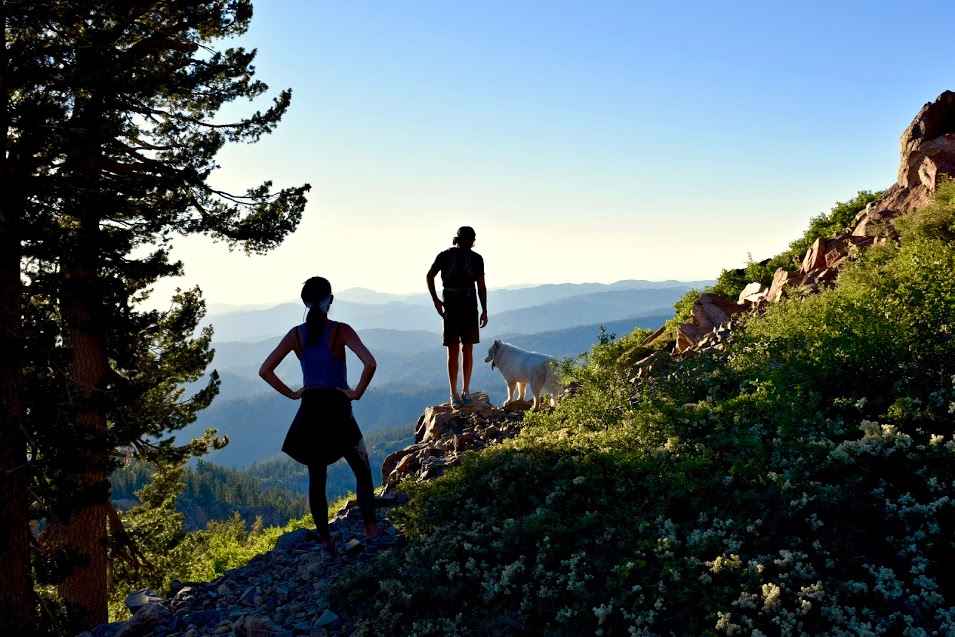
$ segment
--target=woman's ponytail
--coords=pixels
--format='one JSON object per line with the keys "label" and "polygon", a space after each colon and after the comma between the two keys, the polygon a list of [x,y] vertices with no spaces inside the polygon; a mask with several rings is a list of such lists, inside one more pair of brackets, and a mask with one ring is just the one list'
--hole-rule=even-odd
{"label": "woman's ponytail", "polygon": [[329,281],[322,277],[311,277],[304,283],[301,293],[301,299],[309,308],[306,318],[306,347],[317,343],[324,329],[327,318],[328,303],[322,303],[331,297],[331,286]]}
{"label": "woman's ponytail", "polygon": [[305,346],[310,346],[318,342],[319,336],[324,329],[328,317],[318,309],[317,305],[313,305],[309,310],[306,317],[306,339]]}

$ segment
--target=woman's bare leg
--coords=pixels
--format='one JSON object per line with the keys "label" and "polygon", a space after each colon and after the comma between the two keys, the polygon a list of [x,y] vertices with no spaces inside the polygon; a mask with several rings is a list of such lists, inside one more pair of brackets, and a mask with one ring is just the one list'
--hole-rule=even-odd
{"label": "woman's bare leg", "polygon": [[372,476],[366,447],[362,438],[358,444],[347,452],[344,456],[346,460],[356,477],[356,490],[357,498],[362,515],[366,536],[370,538],[376,537],[380,533],[376,519]]}
{"label": "woman's bare leg", "polygon": [[309,476],[308,501],[311,514],[321,544],[325,545],[329,550],[334,551],[334,546],[332,542],[328,527],[328,505],[326,495],[326,487],[327,467],[323,464],[316,464],[307,466]]}

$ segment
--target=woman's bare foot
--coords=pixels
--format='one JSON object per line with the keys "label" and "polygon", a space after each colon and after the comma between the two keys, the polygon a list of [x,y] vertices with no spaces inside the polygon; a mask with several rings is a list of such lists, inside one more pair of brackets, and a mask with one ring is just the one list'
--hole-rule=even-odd
{"label": "woman's bare foot", "polygon": [[325,549],[332,556],[337,555],[337,550],[334,541],[331,536],[323,536],[316,531],[312,530],[307,530],[307,535],[308,539],[317,543]]}
{"label": "woman's bare foot", "polygon": [[333,540],[329,537],[330,538],[319,539],[318,543],[332,556],[337,556],[337,549],[335,544]]}

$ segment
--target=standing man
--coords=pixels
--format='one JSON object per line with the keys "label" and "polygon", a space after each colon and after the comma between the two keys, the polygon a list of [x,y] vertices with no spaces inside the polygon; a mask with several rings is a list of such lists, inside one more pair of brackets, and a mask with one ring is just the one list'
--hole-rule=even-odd
{"label": "standing man", "polygon": [[[427,284],[437,312],[444,319],[443,342],[448,349],[448,373],[452,407],[470,403],[470,384],[473,362],[473,345],[479,342],[479,328],[485,327],[488,322],[484,264],[482,256],[472,250],[476,236],[474,229],[468,226],[461,226],[453,240],[453,246],[439,253],[427,274]],[[457,383],[459,351],[463,354],[463,392],[458,394]],[[443,289],[443,301],[437,296],[434,279],[440,270]],[[479,319],[477,308],[477,299],[480,299],[482,310]]]}

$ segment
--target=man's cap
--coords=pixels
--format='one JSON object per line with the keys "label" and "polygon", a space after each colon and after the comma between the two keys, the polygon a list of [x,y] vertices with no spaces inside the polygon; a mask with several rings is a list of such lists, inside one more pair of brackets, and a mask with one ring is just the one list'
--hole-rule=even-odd
{"label": "man's cap", "polygon": [[473,228],[469,226],[462,226],[458,228],[457,233],[453,240],[453,243],[457,244],[459,240],[474,241],[476,237],[476,234]]}

